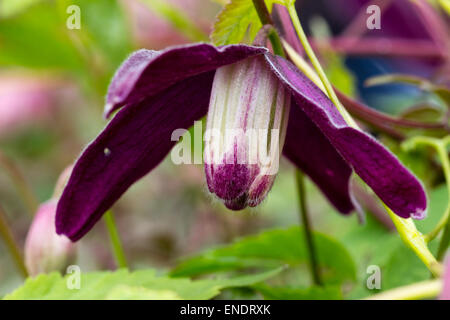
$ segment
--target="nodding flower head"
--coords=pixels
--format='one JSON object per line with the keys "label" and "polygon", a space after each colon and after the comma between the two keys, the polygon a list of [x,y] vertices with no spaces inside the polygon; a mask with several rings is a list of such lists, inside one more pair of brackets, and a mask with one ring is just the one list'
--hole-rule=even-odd
{"label": "nodding flower head", "polygon": [[278,170],[279,160],[284,143],[290,106],[290,95],[267,65],[262,57],[256,56],[219,68],[215,73],[210,100],[205,137],[205,150],[204,154],[206,179],[210,191],[222,199],[227,207],[234,210],[239,210],[249,206],[253,207],[259,204],[270,190]]}
{"label": "nodding flower head", "polygon": [[173,47],[160,51],[140,50],[131,55],[117,71],[109,87],[104,115],[109,116],[118,111],[103,131],[83,152],[76,162],[59,201],[56,218],[56,231],[75,241],[81,238],[121,196],[133,184],[152,170],[165,158],[175,144],[172,138],[173,130],[189,128],[198,120],[208,114],[205,150],[206,176],[209,189],[223,200],[228,207],[234,209],[257,205],[264,198],[273,182],[278,166],[280,152],[311,178],[335,207],[342,213],[348,213],[354,209],[350,186],[350,177],[354,171],[380,198],[393,212],[402,217],[424,218],[427,202],[423,186],[398,160],[391,152],[369,135],[348,125],[327,96],[293,65],[282,57],[272,55],[266,48],[243,45],[214,46],[201,43]]}

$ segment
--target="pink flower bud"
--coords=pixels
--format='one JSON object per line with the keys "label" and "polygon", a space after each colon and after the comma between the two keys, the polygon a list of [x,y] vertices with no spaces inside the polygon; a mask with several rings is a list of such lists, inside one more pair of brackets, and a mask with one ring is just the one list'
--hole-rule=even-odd
{"label": "pink flower bud", "polygon": [[64,271],[66,267],[74,262],[76,254],[75,245],[68,238],[56,234],[55,225],[55,218],[57,203],[57,199],[52,199],[40,205],[28,232],[25,244],[25,263],[30,275],[34,276],[40,273],[45,273],[53,271]]}

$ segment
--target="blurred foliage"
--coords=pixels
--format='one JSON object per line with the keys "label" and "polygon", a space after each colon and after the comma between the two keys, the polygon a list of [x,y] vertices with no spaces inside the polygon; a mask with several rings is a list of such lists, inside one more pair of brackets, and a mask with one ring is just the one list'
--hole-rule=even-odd
{"label": "blurred foliage", "polygon": [[[356,85],[355,79],[345,64],[345,59],[331,49],[322,49],[320,54],[323,61],[322,63],[327,77],[332,84],[342,92],[352,97],[356,94],[355,84]],[[311,19],[310,24],[310,28],[312,35],[316,41],[327,41],[333,36],[329,26],[325,20],[321,17],[316,16]]]}
{"label": "blurred foliage", "polygon": [[0,17],[7,17],[18,13],[26,9],[31,5],[37,2],[42,1],[40,0],[2,0],[4,1],[0,1]]}
{"label": "blurred foliage", "polygon": [[[19,10],[14,14],[0,19],[0,65],[7,66],[18,66],[44,70],[55,70],[81,77],[81,81],[85,83],[84,88],[95,88],[99,94],[103,95],[115,69],[132,50],[127,23],[122,11],[117,1],[103,0],[59,0],[55,1],[47,0],[35,1],[25,10]],[[77,5],[81,8],[81,28],[72,30],[67,28],[66,23],[68,16],[65,9],[71,5]]]}
{"label": "blurred foliage", "polygon": [[[193,257],[181,263],[171,272],[171,276],[190,276],[227,270],[238,270],[244,268],[270,268],[277,265],[289,265],[294,267],[300,264],[306,264],[308,260],[308,253],[303,230],[298,227],[292,227],[285,230],[272,230],[264,232],[255,236],[251,236],[238,240],[232,244],[224,247],[209,250],[200,256]],[[324,282],[332,284],[341,283],[346,280],[353,280],[355,276],[355,266],[346,249],[336,241],[325,235],[318,233],[314,233],[314,238],[318,253],[318,261],[322,271]]]}
{"label": "blurred foliage", "polygon": [[272,281],[274,285],[255,286],[254,288],[268,298],[287,299],[324,298],[337,298],[341,296],[340,285],[354,281],[356,277],[356,268],[350,255],[342,245],[328,236],[315,232],[314,239],[318,254],[318,262],[322,279],[326,286],[322,288],[309,287],[298,283],[297,274],[306,271],[305,266],[308,262],[308,253],[303,230],[297,226],[282,230],[269,230],[255,236],[251,236],[240,239],[229,245],[209,250],[202,254],[186,259],[171,271],[171,276],[196,276],[227,271],[240,272],[247,269],[268,269],[278,266],[289,266],[286,270]]}
{"label": "blurred foliage", "polygon": [[274,287],[261,284],[253,286],[253,288],[261,293],[264,299],[275,300],[339,300],[343,298],[341,290],[338,286],[328,286],[322,287],[314,286],[307,288],[299,289],[301,288],[285,287]]}

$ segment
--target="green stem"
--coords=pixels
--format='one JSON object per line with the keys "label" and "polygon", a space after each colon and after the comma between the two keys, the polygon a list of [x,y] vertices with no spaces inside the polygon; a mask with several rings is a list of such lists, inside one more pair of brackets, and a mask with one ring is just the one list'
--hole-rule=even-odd
{"label": "green stem", "polygon": [[[269,25],[273,26],[273,22],[264,0],[253,0],[253,4],[260,20],[263,25]],[[285,54],[281,40],[278,34],[273,27],[268,33],[268,37],[271,43],[273,51],[275,54],[280,56],[285,57]]]}
{"label": "green stem", "polygon": [[436,256],[439,261],[442,261],[449,246],[450,242],[450,220],[447,220],[447,222],[444,229],[440,244],[439,245],[438,251]]}
{"label": "green stem", "polygon": [[447,146],[450,140],[450,135],[441,140],[433,138],[425,137],[416,137],[412,138],[410,143],[414,145],[420,144],[424,144],[428,145],[432,147],[436,150],[441,161],[442,166],[444,174],[446,180],[448,196],[448,201],[446,209],[443,215],[440,220],[436,226],[427,236],[428,241],[434,239],[440,232],[443,228],[443,234],[439,246],[437,255],[437,259],[440,261],[442,260],[448,247],[450,243],[450,162],[447,151]]}
{"label": "green stem", "polygon": [[15,163],[0,151],[0,165],[5,171],[9,176],[14,185],[22,199],[27,209],[31,215],[34,215],[39,205],[37,200],[32,189],[27,182],[21,171]]}
{"label": "green stem", "polygon": [[313,237],[312,228],[309,217],[307,208],[306,197],[306,193],[304,181],[304,177],[303,173],[299,170],[297,170],[296,175],[298,190],[300,217],[304,228],[304,232],[308,249],[309,259],[309,265],[310,269],[313,279],[314,285],[322,285],[319,266],[317,256],[316,249]]}
{"label": "green stem", "polygon": [[318,75],[330,99],[334,104],[340,113],[347,123],[349,125],[355,128],[359,128],[354,120],[348,113],[339,100],[321,65],[314,52],[302,27],[294,5],[293,3],[287,6],[287,8],[289,13],[295,29],[305,51]]}
{"label": "green stem", "polygon": [[364,299],[367,300],[405,300],[426,299],[433,298],[437,296],[441,292],[442,288],[442,280],[438,279],[434,280],[425,281],[406,286],[401,287],[397,288],[377,294],[376,294]]}
{"label": "green stem", "polygon": [[119,235],[113,214],[111,210],[110,210],[105,213],[104,218],[105,223],[108,231],[112,250],[117,264],[119,268],[128,268],[126,257],[124,253],[122,244]]}
{"label": "green stem", "polygon": [[0,236],[3,238],[8,249],[19,271],[24,278],[28,278],[28,272],[24,263],[22,254],[17,243],[16,243],[12,232],[7,221],[6,215],[2,207],[0,205]]}
{"label": "green stem", "polygon": [[430,251],[427,246],[426,237],[419,232],[411,218],[407,219],[401,218],[396,215],[391,209],[384,205],[385,208],[395,225],[400,236],[403,241],[421,260],[435,277],[439,277],[442,271],[442,267]]}
{"label": "green stem", "polygon": [[445,222],[444,227],[443,225],[444,230],[439,247],[437,255],[437,259],[441,261],[442,260],[449,245],[450,241],[450,163],[446,148],[446,146],[443,142],[438,150],[439,156],[441,159],[443,169],[446,181],[448,193],[448,201],[446,211],[442,218],[440,222]]}
{"label": "green stem", "polygon": [[450,161],[447,152],[447,146],[450,140],[450,135],[441,140],[435,138],[418,136],[410,139],[403,144],[403,148],[408,149],[414,148],[420,144],[429,146],[435,149],[441,161],[442,166],[447,186],[448,198],[447,206],[440,220],[431,232],[428,233],[425,237],[427,242],[431,241],[439,235],[442,230],[444,230],[437,254],[437,259],[441,261],[450,243]]}

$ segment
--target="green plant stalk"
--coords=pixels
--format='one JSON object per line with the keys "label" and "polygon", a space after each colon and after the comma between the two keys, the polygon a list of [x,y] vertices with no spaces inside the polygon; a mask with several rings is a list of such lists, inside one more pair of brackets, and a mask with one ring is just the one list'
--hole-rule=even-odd
{"label": "green plant stalk", "polygon": [[[264,0],[253,0],[253,4],[260,20],[263,26],[265,25],[269,25],[273,26],[273,21],[272,20]],[[274,27],[269,31],[268,36],[269,40],[271,43],[273,51],[275,54],[280,56],[285,57],[285,55],[280,38]]]}
{"label": "green plant stalk", "polygon": [[442,230],[444,230],[439,247],[437,255],[437,259],[441,261],[450,243],[450,161],[447,152],[447,146],[450,141],[450,136],[447,136],[441,140],[435,138],[418,136],[410,139],[403,144],[404,148],[409,149],[413,148],[420,144],[427,145],[435,149],[440,159],[446,181],[448,197],[447,206],[440,220],[432,231],[425,236],[428,243],[439,235]]}
{"label": "green plant stalk", "polygon": [[450,241],[450,163],[446,149],[446,145],[442,144],[438,150],[439,157],[441,158],[442,165],[446,181],[448,194],[448,201],[446,211],[437,226],[442,225],[443,230],[443,234],[439,246],[437,255],[437,259],[440,261],[442,260],[449,245]]}
{"label": "green plant stalk", "polygon": [[384,205],[385,209],[388,213],[393,222],[400,236],[403,241],[419,258],[426,266],[435,277],[439,277],[442,272],[442,267],[436,259],[432,254],[428,248],[425,236],[418,231],[412,219],[406,219],[398,217],[391,209]]}
{"label": "green plant stalk", "polygon": [[39,204],[37,198],[36,198],[32,189],[23,175],[21,171],[15,163],[0,151],[0,165],[5,171],[9,176],[14,185],[17,190],[31,216],[33,216],[37,209]]}
{"label": "green plant stalk", "polygon": [[18,245],[15,240],[12,232],[7,221],[6,215],[2,207],[0,205],[0,235],[3,239],[16,265],[18,270],[23,277],[26,278],[28,277],[28,272],[25,265],[21,251]]}
{"label": "green plant stalk", "polygon": [[105,213],[104,218],[105,223],[109,234],[110,242],[113,253],[118,267],[121,268],[128,268],[128,265],[121,241],[119,235],[116,224],[113,214],[111,210],[110,210]]}
{"label": "green plant stalk", "polygon": [[323,91],[322,92],[328,96],[328,94],[324,86],[319,77],[312,67],[295,51],[295,49],[290,46],[288,42],[283,39],[282,42],[285,49],[291,61],[319,88]]}
{"label": "green plant stalk", "polygon": [[313,235],[312,228],[309,217],[308,212],[306,200],[306,192],[304,180],[304,173],[297,169],[296,174],[296,178],[298,189],[299,208],[301,221],[303,225],[309,257],[309,265],[311,274],[315,285],[322,285],[320,274],[320,270]]}
{"label": "green plant stalk", "polygon": [[312,48],[302,27],[296,11],[294,3],[290,3],[287,7],[289,13],[295,29],[305,51],[318,75],[330,99],[334,104],[339,112],[345,120],[347,124],[355,128],[359,128],[354,120],[349,114],[340,102],[320,63],[315,54]]}
{"label": "green plant stalk", "polygon": [[364,299],[365,300],[405,300],[426,299],[433,298],[439,295],[442,289],[442,280],[438,279],[436,280],[432,280],[420,282],[410,285],[397,288],[373,295]]}
{"label": "green plant stalk", "polygon": [[450,243],[450,221],[448,220],[447,220],[439,246],[438,250],[437,255],[436,254],[438,260],[441,261],[443,260]]}

